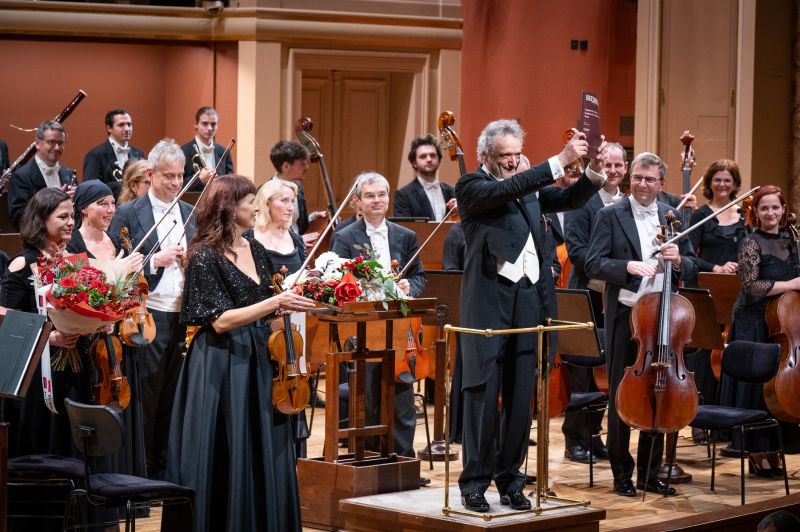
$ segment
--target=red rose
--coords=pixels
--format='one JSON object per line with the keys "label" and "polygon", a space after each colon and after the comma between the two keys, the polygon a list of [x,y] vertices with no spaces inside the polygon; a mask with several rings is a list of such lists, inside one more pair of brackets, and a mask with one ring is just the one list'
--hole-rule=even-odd
{"label": "red rose", "polygon": [[362,256],[358,256],[355,258],[355,262],[358,264],[363,262],[363,258]]}
{"label": "red rose", "polygon": [[297,284],[292,287],[292,290],[295,294],[303,296],[303,287],[300,285]]}
{"label": "red rose", "polygon": [[85,292],[80,292],[75,294],[75,300],[79,303],[86,303],[88,300],[88,296]]}
{"label": "red rose", "polygon": [[59,281],[59,285],[64,288],[71,289],[69,288],[74,288],[78,287],[76,282],[73,278],[69,277],[64,277]]}
{"label": "red rose", "polygon": [[325,282],[325,286],[329,287],[330,288],[334,288],[334,289],[338,286],[339,282],[339,281],[332,279]]}
{"label": "red rose", "polygon": [[340,306],[345,302],[350,302],[355,301],[362,292],[358,283],[351,273],[347,272],[336,287],[334,291],[334,296]]}

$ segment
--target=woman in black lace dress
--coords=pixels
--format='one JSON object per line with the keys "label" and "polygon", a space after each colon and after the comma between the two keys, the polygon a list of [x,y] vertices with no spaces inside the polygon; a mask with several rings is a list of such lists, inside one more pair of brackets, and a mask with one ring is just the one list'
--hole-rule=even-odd
{"label": "woman in black lace dress", "polygon": [[[709,272],[735,274],[737,270],[737,246],[747,233],[743,214],[736,207],[727,209],[688,235],[698,258],[700,272]],[[734,160],[721,159],[711,163],[704,173],[703,180],[703,196],[710,202],[696,210],[691,220],[691,226],[734,199],[742,185],[738,166]],[[705,404],[715,404],[717,399],[717,381],[711,370],[710,350],[698,350],[686,357],[687,365],[695,374],[695,381]],[[700,430],[700,434],[693,432],[696,443],[703,443],[704,434]]]}
{"label": "woman in black lace dress", "polygon": [[273,411],[271,402],[273,370],[267,351],[268,330],[264,318],[282,311],[305,311],[314,307],[313,302],[289,291],[274,296],[271,286],[273,268],[263,246],[255,240],[239,236],[254,225],[256,212],[253,183],[241,176],[221,176],[214,180],[196,208],[197,231],[189,247],[181,322],[201,327],[195,336],[183,366],[175,395],[168,454],[168,477],[171,481],[194,488],[196,492],[196,530],[274,531],[279,532],[301,529],[294,451],[289,418]]}
{"label": "woman in black lace dress", "polygon": [[[780,189],[774,186],[762,186],[753,198],[753,207],[748,216],[748,225],[755,228],[754,232],[743,239],[738,248],[738,267],[742,288],[734,308],[729,340],[745,340],[757,342],[769,342],[765,314],[766,307],[774,297],[790,290],[800,289],[800,280],[794,244],[784,229],[786,225],[786,204]],[[782,475],[778,454],[762,452],[777,449],[777,438],[772,431],[756,431],[747,435],[751,466],[757,474],[768,477]],[[745,408],[767,410],[763,398],[762,385],[743,383],[723,376],[720,404]],[[797,448],[799,432],[796,424],[782,423],[783,438],[786,449]],[[742,445],[737,431],[733,431],[729,448],[735,451],[742,451]]]}

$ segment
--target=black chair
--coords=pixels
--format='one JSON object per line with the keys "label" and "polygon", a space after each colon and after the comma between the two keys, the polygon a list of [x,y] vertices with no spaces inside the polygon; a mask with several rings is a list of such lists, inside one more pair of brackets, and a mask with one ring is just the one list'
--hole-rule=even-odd
{"label": "black chair", "polygon": [[[194,519],[193,505],[194,489],[171,483],[122,474],[104,473],[91,474],[88,457],[99,457],[113,454],[121,448],[124,440],[124,424],[117,410],[109,406],[82,404],[65,398],[64,402],[69,418],[75,445],[84,452],[84,488],[72,490],[65,517],[65,528],[87,527],[86,502],[108,508],[126,507],[126,532],[135,531],[136,510],[160,503],[165,507],[163,519],[184,530],[192,530]],[[180,516],[168,513],[166,506],[183,504]]]}
{"label": "black chair", "polygon": [[8,488],[9,492],[8,513],[9,526],[14,530],[15,522],[24,520],[29,526],[45,526],[44,522],[51,522],[53,529],[61,528],[63,524],[67,501],[69,494],[78,487],[82,486],[84,475],[84,464],[80,460],[48,454],[39,454],[9,458],[8,463]]}
{"label": "black chair", "polygon": [[[716,436],[717,431],[726,430],[739,430],[743,444],[746,445],[745,432],[768,429],[774,429],[777,434],[780,457],[783,469],[783,475],[786,495],[789,495],[788,478],[781,431],[779,423],[766,411],[714,405],[700,405],[694,420],[690,423],[690,427],[702,429],[710,433],[709,442],[712,446],[711,462],[711,491],[715,490]],[[777,344],[766,344],[743,341],[734,341],[726,346],[722,358],[722,372],[737,380],[755,384],[762,384],[770,380],[777,372],[781,346]],[[741,453],[740,460],[741,505],[745,505],[745,455],[750,453]],[[674,457],[674,445],[672,452]]]}
{"label": "black chair", "polygon": [[[589,470],[590,478],[589,487],[593,487],[594,445],[594,439],[600,438],[601,434],[594,434],[592,424],[592,414],[605,411],[608,406],[608,395],[601,391],[590,391],[586,392],[571,392],[569,402],[566,408],[565,413],[583,410],[586,418],[586,432],[589,436],[586,443],[589,454]],[[606,365],[605,353],[601,349],[601,356],[597,357],[574,355],[561,355],[562,362],[575,366],[592,369],[592,368]],[[604,329],[597,329],[599,345],[604,347],[605,343]]]}

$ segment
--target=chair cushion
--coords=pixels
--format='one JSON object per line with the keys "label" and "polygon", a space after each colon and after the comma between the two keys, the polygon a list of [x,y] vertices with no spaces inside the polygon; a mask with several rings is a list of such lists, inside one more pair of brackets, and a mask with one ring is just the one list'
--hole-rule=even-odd
{"label": "chair cushion", "polygon": [[15,457],[8,460],[8,470],[10,474],[18,476],[27,473],[34,473],[40,475],[58,475],[73,479],[82,479],[85,474],[84,463],[78,459],[62,457],[56,455],[46,454],[38,454]]}
{"label": "chair cushion", "polygon": [[606,394],[598,391],[599,392],[575,392],[571,394],[569,403],[567,407],[566,411],[578,410],[591,404],[602,402],[607,400],[608,398]]}
{"label": "chair cushion", "polygon": [[183,497],[194,498],[194,489],[167,482],[120,474],[95,474],[90,476],[90,494],[111,498],[130,499],[136,502],[142,502],[150,500],[173,497]]}
{"label": "chair cushion", "polygon": [[722,406],[714,405],[699,405],[696,416],[689,426],[702,429],[713,430],[728,429],[740,425],[765,419],[770,416],[767,412],[760,410],[753,410]]}

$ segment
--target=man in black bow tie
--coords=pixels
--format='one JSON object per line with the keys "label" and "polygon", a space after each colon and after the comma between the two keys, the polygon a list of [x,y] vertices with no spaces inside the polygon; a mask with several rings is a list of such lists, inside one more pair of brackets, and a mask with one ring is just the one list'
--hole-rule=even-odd
{"label": "man in black bow tie", "polygon": [[409,183],[395,192],[393,207],[394,217],[424,217],[431,221],[441,221],[446,214],[456,203],[454,187],[446,183],[442,183],[437,179],[437,174],[442,158],[442,153],[437,140],[433,135],[418,137],[412,140],[408,155],[408,159],[416,173],[416,178]]}
{"label": "man in black bow tie", "polygon": [[64,150],[67,138],[67,134],[61,123],[54,121],[46,121],[39,125],[36,131],[34,141],[36,150],[34,158],[24,165],[11,175],[8,188],[8,196],[9,212],[13,226],[18,230],[22,214],[29,200],[40,190],[44,188],[59,188],[67,192],[72,197],[75,188],[72,184],[74,170],[64,166],[59,162]]}
{"label": "man in black bow tie", "polygon": [[[630,428],[622,422],[617,412],[616,391],[624,375],[625,368],[636,362],[637,346],[631,339],[630,315],[632,307],[644,293],[662,290],[664,274],[651,254],[656,247],[655,238],[661,231],[667,212],[678,213],[675,209],[655,200],[665,184],[666,166],[657,155],[644,151],[634,158],[630,166],[631,195],[603,208],[597,213],[589,242],[585,265],[587,278],[605,281],[604,297],[605,307],[605,348],[609,387],[608,428],[607,444],[610,463],[614,477],[614,490],[618,495],[635,497],[637,488],[665,495],[675,494],[675,489],[664,484],[657,477],[663,450],[664,435],[640,431],[636,464],[629,451]],[[673,279],[691,280],[697,275],[698,264],[689,240],[684,239],[678,243],[661,245],[661,255]],[[637,468],[638,481],[636,488],[631,480],[635,464]]]}
{"label": "man in black bow tie", "polygon": [[[194,138],[181,146],[186,159],[184,170],[184,184],[188,183],[195,173],[199,172],[199,177],[189,190],[194,191],[201,191],[209,180],[216,175],[225,175],[234,173],[233,161],[230,153],[225,153],[225,147],[215,142],[215,136],[218,129],[219,121],[218,113],[213,107],[203,106],[198,109],[195,115],[194,129],[196,133]],[[217,172],[217,165],[224,153],[226,159],[220,164]]]}
{"label": "man in black bow tie", "polygon": [[108,137],[106,141],[95,147],[86,154],[84,161],[83,180],[98,179],[107,184],[114,194],[115,198],[119,195],[122,183],[122,169],[128,160],[134,158],[143,159],[144,155],[142,151],[130,145],[130,140],[132,136],[132,117],[125,109],[117,108],[106,112],[105,124]]}

